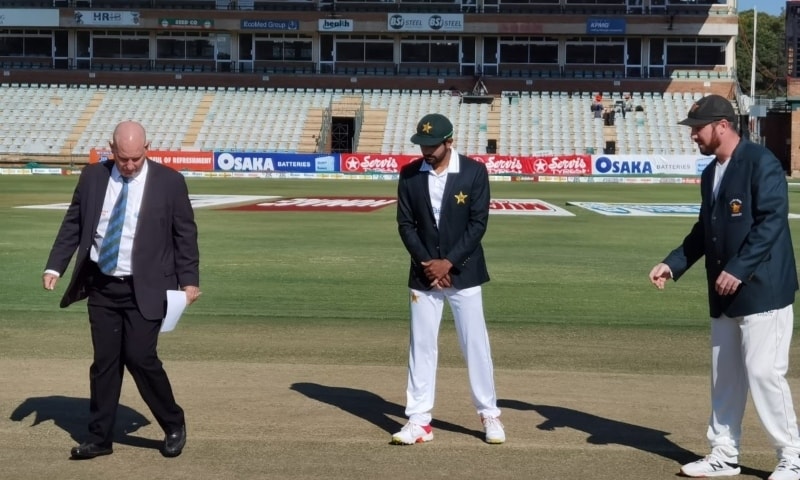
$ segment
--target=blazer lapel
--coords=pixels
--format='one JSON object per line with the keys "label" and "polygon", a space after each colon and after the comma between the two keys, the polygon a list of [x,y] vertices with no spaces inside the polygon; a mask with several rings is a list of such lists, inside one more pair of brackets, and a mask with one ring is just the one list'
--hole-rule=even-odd
{"label": "blazer lapel", "polygon": [[138,219],[134,236],[134,251],[136,244],[135,238],[139,238],[139,233],[147,228],[146,221],[147,218],[151,218],[151,215],[146,214],[148,209],[157,201],[152,198],[158,190],[157,186],[153,187],[156,182],[153,165],[150,159],[148,158],[147,172],[138,213]]}
{"label": "blazer lapel", "polygon": [[422,165],[426,165],[424,159],[420,165],[416,180],[419,184],[419,191],[421,191],[424,198],[425,206],[432,223],[435,225],[435,219],[431,202],[429,186],[429,178],[430,172],[422,169]]}
{"label": "blazer lapel", "polygon": [[447,179],[446,181],[442,199],[442,213],[446,210],[450,210],[452,204],[451,200],[454,196],[453,191],[456,180],[456,173],[448,173]]}
{"label": "blazer lapel", "polygon": [[463,167],[460,163],[460,157],[456,155],[451,158],[451,162],[459,162],[458,167],[455,172],[452,171],[448,173],[442,200],[442,210],[448,209],[452,208],[454,198],[456,197],[454,184],[457,182],[457,178]]}
{"label": "blazer lapel", "polygon": [[109,163],[107,167],[107,175],[102,175],[102,178],[97,181],[97,188],[93,189],[88,192],[91,196],[88,203],[93,206],[92,211],[93,218],[91,218],[91,231],[95,232],[97,229],[101,215],[106,193],[111,177],[111,173],[113,166],[113,161],[108,160]]}
{"label": "blazer lapel", "polygon": [[729,182],[729,178],[736,175],[737,163],[733,161],[733,157],[727,161],[728,163],[726,170],[720,182],[717,192],[717,199],[723,199],[726,186]]}
{"label": "blazer lapel", "polygon": [[707,200],[708,198],[708,204],[713,207],[716,203],[716,199],[713,192],[714,186],[714,180],[716,165],[716,160],[713,160],[714,164],[714,168],[710,171],[704,186],[704,195]]}

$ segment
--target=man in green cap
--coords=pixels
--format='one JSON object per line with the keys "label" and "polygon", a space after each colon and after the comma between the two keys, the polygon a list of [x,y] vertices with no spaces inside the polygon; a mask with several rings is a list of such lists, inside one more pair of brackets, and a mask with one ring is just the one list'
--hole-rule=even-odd
{"label": "man in green cap", "polygon": [[748,394],[780,461],[768,480],[800,480],[800,435],[790,389],[786,379],[794,318],[792,306],[798,286],[796,265],[788,221],[788,189],[784,171],[776,157],[768,149],[740,137],[736,129],[736,115],[730,101],[719,95],[708,95],[693,104],[682,124],[691,128],[690,135],[702,154],[715,156],[701,175],[701,205],[698,220],[680,245],[650,271],[650,280],[658,289],[664,289],[667,278],[677,280],[701,257],[705,257],[711,327],[711,412],[707,433],[711,452],[702,459],[683,465],[681,472],[688,477],[715,477],[736,475],[741,472],[738,462],[742,422]]}
{"label": "man in green cap", "polygon": [[472,399],[485,430],[485,442],[497,445],[505,441],[504,427],[500,421],[493,376],[493,366],[483,310],[481,285],[489,280],[481,240],[485,233],[489,214],[490,191],[487,170],[484,164],[458,153],[453,147],[453,124],[442,114],[428,114],[420,120],[411,141],[421,147],[422,157],[412,162],[401,170],[398,188],[397,222],[400,236],[411,258],[408,286],[410,290],[410,338],[406,414],[410,421],[391,438],[393,444],[414,444],[432,440],[431,415],[434,404],[439,329],[445,298],[451,308],[461,349],[467,365]]}

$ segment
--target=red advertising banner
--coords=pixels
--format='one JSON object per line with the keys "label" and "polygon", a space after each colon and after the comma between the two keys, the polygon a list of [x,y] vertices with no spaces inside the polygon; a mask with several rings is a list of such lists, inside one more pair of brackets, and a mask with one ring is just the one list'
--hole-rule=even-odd
{"label": "red advertising banner", "polygon": [[420,156],[416,155],[373,154],[345,153],[341,153],[340,168],[341,173],[399,173],[401,168]]}
{"label": "red advertising banner", "polygon": [[[490,175],[549,176],[580,176],[593,174],[591,155],[549,155],[528,157],[499,155],[472,155],[473,158],[485,164]],[[418,155],[343,153],[340,157],[340,172],[345,173],[362,174],[366,173],[397,174],[403,167],[419,157]],[[147,154],[149,158],[177,170],[194,171],[201,172],[214,170],[214,152],[149,150]],[[113,158],[110,149],[90,149],[90,164]]]}
{"label": "red advertising banner", "polygon": [[[148,150],[147,154],[148,158],[152,160],[170,167],[176,170],[203,171],[213,171],[214,161],[213,152],[193,151],[176,151]],[[95,163],[113,158],[113,155],[109,149],[93,149],[90,150],[89,163]]]}
{"label": "red advertising banner", "polygon": [[486,165],[489,174],[536,175],[592,175],[591,155],[549,155],[528,157],[496,155],[474,155],[471,157],[482,162]]}
{"label": "red advertising banner", "polygon": [[[529,157],[494,155],[472,155],[471,157],[485,164],[490,175],[592,175],[591,155],[553,155]],[[341,173],[398,173],[402,167],[419,157],[419,155],[363,154],[341,154]]]}

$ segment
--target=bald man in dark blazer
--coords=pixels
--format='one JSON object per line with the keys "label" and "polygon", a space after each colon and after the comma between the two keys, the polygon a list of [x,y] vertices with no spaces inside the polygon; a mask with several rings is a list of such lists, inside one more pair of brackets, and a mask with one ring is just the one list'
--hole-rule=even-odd
{"label": "bald man in dark blazer", "polygon": [[[52,291],[77,250],[74,272],[59,306],[64,307],[87,298],[94,353],[94,359],[90,371],[90,404],[89,439],[71,451],[74,459],[88,459],[112,453],[113,427],[120,396],[124,367],[130,372],[143,399],[166,434],[162,454],[173,458],[181,453],[186,441],[184,412],[175,401],[170,383],[157,354],[157,343],[161,323],[165,315],[167,290],[184,289],[189,305],[199,297],[199,254],[196,226],[185,180],[179,172],[146,158],[148,144],[144,129],[139,123],[127,121],[116,126],[110,146],[115,160],[84,167],[70,205],[64,218],[47,261],[43,282],[45,289]],[[114,206],[123,195],[126,200],[117,255],[109,266],[99,261],[106,242],[111,243]]]}

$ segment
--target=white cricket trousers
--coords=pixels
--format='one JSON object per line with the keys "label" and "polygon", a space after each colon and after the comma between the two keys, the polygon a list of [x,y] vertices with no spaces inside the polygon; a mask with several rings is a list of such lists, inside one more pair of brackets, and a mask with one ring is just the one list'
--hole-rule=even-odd
{"label": "white cricket trousers", "polygon": [[779,459],[786,457],[796,457],[800,452],[800,438],[790,389],[785,378],[788,368],[790,344],[793,330],[793,307],[790,305],[781,309],[733,318],[724,315],[711,319],[712,368],[711,385],[712,410],[707,435],[713,452],[732,463],[738,463],[739,447],[742,422],[749,389],[755,409]]}
{"label": "white cricket trousers", "polygon": [[438,336],[443,312],[444,300],[447,299],[453,314],[457,336],[467,367],[472,400],[479,415],[496,417],[500,415],[497,403],[493,374],[493,366],[488,335],[483,311],[481,286],[460,289],[450,288],[426,291],[410,290],[410,339],[406,415],[411,422],[425,426],[431,422],[435,396],[435,388],[438,359]]}

